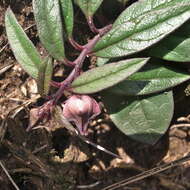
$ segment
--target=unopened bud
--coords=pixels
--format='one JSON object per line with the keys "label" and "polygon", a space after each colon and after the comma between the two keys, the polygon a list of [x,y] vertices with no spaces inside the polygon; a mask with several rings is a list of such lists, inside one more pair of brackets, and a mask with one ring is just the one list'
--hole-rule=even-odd
{"label": "unopened bud", "polygon": [[70,121],[74,122],[77,127],[82,135],[87,135],[87,128],[89,121],[99,114],[101,113],[100,108],[96,100],[86,95],[73,95],[66,101],[64,105],[63,112],[64,117],[68,119]]}

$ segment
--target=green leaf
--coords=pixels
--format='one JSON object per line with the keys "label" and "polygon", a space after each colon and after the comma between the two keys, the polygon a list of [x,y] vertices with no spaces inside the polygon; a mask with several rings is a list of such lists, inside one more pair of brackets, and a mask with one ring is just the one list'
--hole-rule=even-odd
{"label": "green leaf", "polygon": [[107,58],[97,57],[96,64],[97,66],[101,66],[105,64],[109,61],[109,58]]}
{"label": "green leaf", "polygon": [[93,16],[96,11],[99,7],[103,1],[104,0],[75,0],[75,2],[80,8],[84,14],[87,18]]}
{"label": "green leaf", "polygon": [[39,54],[33,44],[29,39],[17,21],[11,9],[7,9],[5,16],[5,23],[6,31],[9,43],[14,54],[17,60],[21,65],[24,70],[30,75],[34,78],[37,78],[38,72],[38,68],[39,66],[42,62]]}
{"label": "green leaf", "polygon": [[38,76],[37,82],[39,94],[43,96],[48,94],[50,88],[50,84],[52,76],[53,70],[52,58],[48,58],[50,57],[46,58],[41,66],[40,65]]}
{"label": "green leaf", "polygon": [[93,51],[96,52],[97,56],[110,58],[129,55],[138,52],[147,48],[156,43],[165,37],[170,33],[176,29],[186,21],[190,18],[190,0],[147,0],[145,1],[139,1],[134,3],[123,12],[118,18],[113,25],[113,27],[96,45]]}
{"label": "green leaf", "polygon": [[181,62],[189,62],[190,60],[190,22],[187,22],[175,32],[170,35],[165,39],[161,41],[153,47],[147,50],[147,53],[152,56],[153,56],[167,60]]}
{"label": "green leaf", "polygon": [[145,65],[148,60],[148,58],[134,58],[136,59],[131,59],[108,64],[89,70],[86,72],[82,73],[79,77],[75,79],[71,86],[73,92],[81,94],[85,94],[97,92],[114,85],[120,82],[128,77],[132,74],[139,70],[141,67]]}
{"label": "green leaf", "polygon": [[60,11],[60,7],[59,0],[33,0],[33,9],[36,22],[39,36],[42,43],[52,57],[61,61],[65,58],[64,42],[63,35],[63,29]]}
{"label": "green leaf", "polygon": [[120,130],[131,138],[138,141],[145,143],[152,144],[156,143],[158,140],[167,130],[173,115],[174,106],[173,97],[172,91],[168,92],[165,92],[161,94],[157,94],[153,96],[145,97],[126,97],[118,96],[108,93],[104,93],[102,97],[106,108],[110,114],[111,119],[117,127]]}
{"label": "green leaf", "polygon": [[169,88],[171,88],[181,83],[190,79],[190,74],[179,69],[174,69],[174,68],[167,65],[165,63],[161,64],[156,64],[152,61],[151,60],[144,68],[130,76],[125,80],[109,89],[108,90],[113,93],[121,95],[133,96],[140,95],[144,95],[153,93],[163,91]]}
{"label": "green leaf", "polygon": [[72,36],[73,28],[74,20],[73,7],[72,0],[60,0],[60,2],[62,13],[63,14],[65,27],[68,37],[71,37]]}

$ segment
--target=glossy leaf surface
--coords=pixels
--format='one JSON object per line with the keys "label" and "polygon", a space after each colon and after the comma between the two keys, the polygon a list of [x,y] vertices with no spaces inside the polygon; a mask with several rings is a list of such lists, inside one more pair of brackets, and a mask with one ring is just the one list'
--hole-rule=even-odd
{"label": "glossy leaf surface", "polygon": [[173,101],[173,95],[171,91],[170,92],[166,92],[152,96],[146,97],[126,97],[118,96],[108,93],[104,93],[102,97],[106,108],[110,114],[111,119],[117,127],[120,130],[131,138],[138,141],[145,143],[152,144],[156,143],[161,136],[165,133],[168,128],[173,115],[174,104]]}
{"label": "glossy leaf surface", "polygon": [[63,60],[65,57],[64,43],[63,36],[63,29],[61,17],[59,0],[33,0],[33,9],[36,22],[39,36],[42,43],[52,57],[59,60]]}
{"label": "glossy leaf surface", "polygon": [[187,22],[175,32],[170,35],[165,39],[164,39],[157,44],[153,47],[147,50],[148,54],[152,56],[158,57],[163,59],[168,60],[180,62],[189,62],[190,60],[190,22]]}
{"label": "glossy leaf surface", "polygon": [[155,61],[149,62],[144,68],[130,76],[125,80],[109,89],[109,91],[116,94],[132,96],[137,95],[142,95],[149,94],[162,91],[175,86],[181,83],[190,79],[190,74],[179,69],[174,69],[174,68],[163,63],[164,64],[155,64],[156,60]]}
{"label": "glossy leaf surface", "polygon": [[156,43],[165,37],[170,33],[180,26],[186,21],[190,18],[190,0],[147,0],[145,1],[139,1],[133,4],[124,11],[118,18],[113,25],[113,27],[96,45],[94,49],[97,56],[110,58],[128,55],[138,52],[147,48]]}
{"label": "glossy leaf surface", "polygon": [[76,93],[85,94],[97,92],[107,88],[116,84],[120,82],[128,77],[132,74],[137,71],[143,66],[145,65],[148,60],[147,58],[134,58],[136,59],[131,59],[118,62],[114,63],[107,64],[87,71],[87,72],[82,73],[79,77],[75,79],[71,86],[73,91]]}
{"label": "glossy leaf surface", "polygon": [[38,72],[38,68],[39,66],[42,62],[39,54],[33,44],[27,36],[24,31],[19,24],[10,8],[6,11],[5,20],[6,31],[9,43],[14,54],[17,60],[25,71],[34,78],[37,78]]}

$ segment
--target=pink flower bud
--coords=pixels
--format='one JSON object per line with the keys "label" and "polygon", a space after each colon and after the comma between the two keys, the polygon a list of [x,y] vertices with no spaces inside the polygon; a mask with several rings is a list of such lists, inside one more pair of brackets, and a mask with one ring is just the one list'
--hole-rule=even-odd
{"label": "pink flower bud", "polygon": [[101,113],[100,108],[97,102],[92,98],[86,95],[73,95],[66,101],[64,105],[63,112],[64,117],[68,119],[68,121],[70,121],[74,122],[77,127],[82,135],[87,135],[87,128],[89,121],[99,114]]}

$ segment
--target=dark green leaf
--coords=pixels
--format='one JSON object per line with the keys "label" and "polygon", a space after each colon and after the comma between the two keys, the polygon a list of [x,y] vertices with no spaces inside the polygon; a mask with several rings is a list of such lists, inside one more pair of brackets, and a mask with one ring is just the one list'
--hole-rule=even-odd
{"label": "dark green leaf", "polygon": [[170,92],[166,92],[152,96],[146,97],[127,97],[117,96],[109,93],[105,93],[102,97],[105,105],[107,109],[110,114],[110,118],[114,123],[123,133],[136,140],[145,143],[152,144],[156,143],[161,136],[165,133],[169,125],[173,115],[173,108],[174,110],[173,96],[171,90]]}
{"label": "dark green leaf", "polygon": [[41,95],[43,96],[48,94],[50,86],[50,84],[52,76],[53,71],[52,58],[49,58],[49,57],[45,59],[42,65],[41,65],[39,70],[37,83],[38,85],[38,90],[40,94]]}
{"label": "dark green leaf", "polygon": [[30,75],[35,78],[37,78],[38,72],[38,68],[41,63],[42,63],[40,56],[36,49],[23,30],[17,21],[11,9],[9,9],[6,11],[5,20],[5,24],[8,40],[14,54],[17,60],[21,65],[26,72]]}
{"label": "dark green leaf", "polygon": [[87,18],[93,16],[93,15],[99,7],[103,1],[104,0],[75,0],[75,3],[80,7],[82,11],[85,15]]}
{"label": "dark green leaf", "polygon": [[152,62],[150,62],[141,70],[128,77],[126,80],[116,85],[109,89],[107,89],[111,92],[116,94],[132,96],[137,95],[143,95],[162,91],[166,89],[171,88],[185,81],[190,79],[190,74],[178,69],[174,69],[174,68],[164,64],[156,64]]}
{"label": "dark green leaf", "polygon": [[73,7],[72,0],[60,0],[61,8],[64,19],[65,27],[68,37],[71,37],[72,36],[73,28],[73,22],[74,24],[73,18],[74,20],[73,16],[74,18],[73,11]]}
{"label": "dark green leaf", "polygon": [[117,57],[121,56],[128,55],[138,52],[147,48],[156,43],[165,37],[181,25],[190,18],[190,0],[147,0],[145,1],[139,1],[134,3],[123,12],[118,18],[113,25],[113,27],[96,45],[94,49],[97,56],[104,57]]}
{"label": "dark green leaf", "polygon": [[83,73],[77,78],[76,78],[72,84],[72,90],[76,93],[85,94],[97,92],[114,85],[120,82],[128,77],[132,74],[139,70],[141,67],[145,65],[148,60],[147,58],[134,58],[136,59],[132,59],[121,61],[114,63],[107,64],[100,67],[95,68]]}
{"label": "dark green leaf", "polygon": [[190,60],[190,22],[187,22],[178,30],[170,35],[165,39],[160,42],[153,47],[147,50],[148,54],[152,56],[158,57],[167,60],[183,62],[189,62]]}
{"label": "dark green leaf", "polygon": [[59,0],[33,0],[33,4],[34,14],[37,26],[39,36],[42,43],[52,57],[59,60],[63,60],[65,57],[64,44],[63,33],[63,29],[60,11],[60,7]]}

